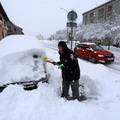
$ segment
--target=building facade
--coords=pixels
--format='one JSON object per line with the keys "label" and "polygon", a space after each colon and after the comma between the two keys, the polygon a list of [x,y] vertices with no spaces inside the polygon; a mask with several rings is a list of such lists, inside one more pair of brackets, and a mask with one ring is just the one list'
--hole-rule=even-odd
{"label": "building facade", "polygon": [[23,31],[23,29],[17,26],[10,21],[0,1],[0,40],[6,36],[8,35],[17,34],[24,34]]}
{"label": "building facade", "polygon": [[83,14],[83,24],[85,25],[93,23],[99,23],[106,22],[106,21],[114,19],[115,15],[119,14],[120,16],[120,0],[110,0],[110,1],[103,4],[95,8],[84,13]]}

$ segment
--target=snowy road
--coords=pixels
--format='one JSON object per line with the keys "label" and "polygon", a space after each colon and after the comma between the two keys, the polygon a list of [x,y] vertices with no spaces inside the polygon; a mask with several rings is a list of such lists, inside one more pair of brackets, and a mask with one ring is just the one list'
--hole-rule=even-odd
{"label": "snowy road", "polygon": [[[105,66],[109,68],[111,69],[109,70],[112,70],[116,72],[116,71],[119,72],[120,72],[120,52],[119,48],[111,47],[111,52],[113,52],[115,56],[115,62],[114,62],[110,64],[106,64]],[[49,48],[56,51],[58,50],[57,47],[57,43],[59,43],[54,41],[54,44],[50,43],[46,41],[45,44],[47,47],[48,48]],[[88,64],[94,64],[89,62],[88,62]],[[106,47],[103,48],[108,49]],[[85,62],[86,62],[86,61],[85,60]]]}
{"label": "snowy road", "polygon": [[116,62],[114,62],[114,63],[110,65],[106,65],[107,67],[116,71],[119,71],[120,73],[120,63]]}
{"label": "snowy road", "polygon": [[107,65],[106,66],[112,69],[120,72],[120,48],[111,47],[110,51],[114,53],[115,57],[115,59],[114,63]]}

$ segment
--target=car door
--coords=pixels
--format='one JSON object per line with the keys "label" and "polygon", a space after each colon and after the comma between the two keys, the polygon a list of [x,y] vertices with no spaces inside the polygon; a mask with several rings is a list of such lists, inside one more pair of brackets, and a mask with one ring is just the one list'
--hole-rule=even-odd
{"label": "car door", "polygon": [[85,45],[82,49],[82,58],[86,59],[87,56],[87,52],[86,47]]}
{"label": "car door", "polygon": [[91,58],[93,55],[93,51],[91,47],[89,46],[86,47],[86,53],[85,51],[86,57],[86,59],[90,60],[88,59]]}
{"label": "car door", "polygon": [[83,46],[82,55],[84,59],[88,59],[89,51],[88,50],[88,46],[86,45]]}
{"label": "car door", "polygon": [[88,60],[89,60],[89,57],[90,59],[92,55],[93,57],[93,49],[88,45],[86,45],[84,51],[84,58]]}

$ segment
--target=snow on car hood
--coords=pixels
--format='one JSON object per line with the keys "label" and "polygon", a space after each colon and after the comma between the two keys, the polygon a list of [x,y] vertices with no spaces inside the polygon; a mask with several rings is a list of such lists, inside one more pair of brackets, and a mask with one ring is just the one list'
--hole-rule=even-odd
{"label": "snow on car hood", "polygon": [[[43,57],[45,56],[45,52],[44,52],[42,44],[40,44],[39,40],[35,39],[37,38],[21,35],[13,35],[8,37],[7,37],[0,42],[0,74],[1,78],[0,81],[0,85],[9,84],[7,83],[21,82],[34,80],[38,80],[44,77],[45,77],[43,62]],[[39,56],[39,58],[38,59],[34,59],[33,56],[35,54]],[[36,62],[37,60],[37,64]]]}

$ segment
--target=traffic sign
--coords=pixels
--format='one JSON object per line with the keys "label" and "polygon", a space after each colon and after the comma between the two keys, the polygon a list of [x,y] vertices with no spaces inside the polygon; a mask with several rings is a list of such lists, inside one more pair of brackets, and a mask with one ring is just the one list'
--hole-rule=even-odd
{"label": "traffic sign", "polygon": [[67,27],[77,27],[77,23],[71,22],[67,22]]}
{"label": "traffic sign", "polygon": [[76,12],[72,10],[72,11],[69,12],[67,16],[68,20],[71,21],[75,21],[77,18],[78,17]]}

